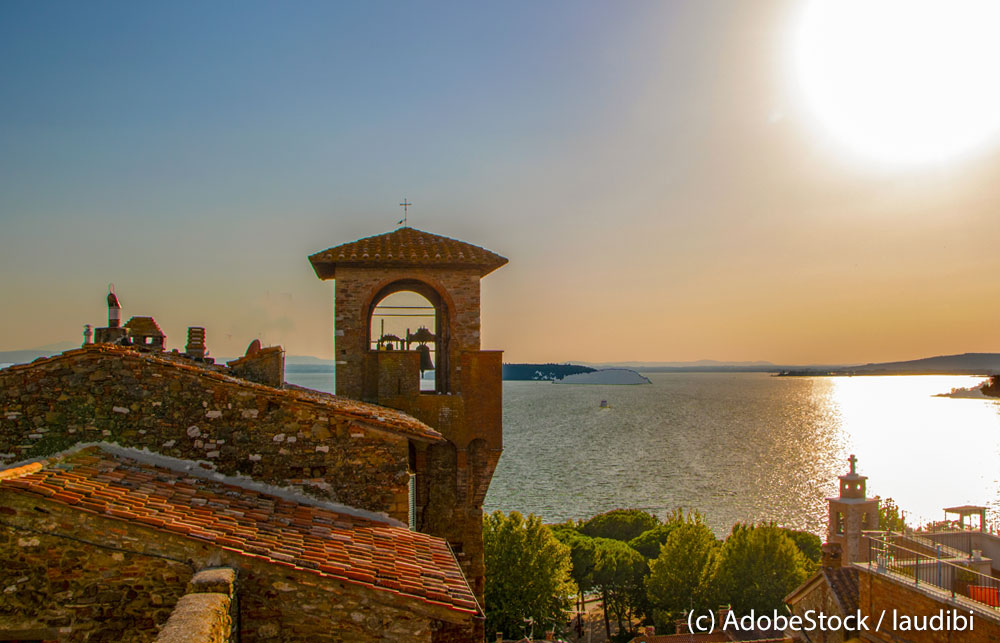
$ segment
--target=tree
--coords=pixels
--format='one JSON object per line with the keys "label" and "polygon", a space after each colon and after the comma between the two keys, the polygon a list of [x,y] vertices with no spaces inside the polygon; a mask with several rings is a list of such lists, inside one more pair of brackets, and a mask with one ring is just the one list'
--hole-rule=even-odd
{"label": "tree", "polygon": [[646,592],[653,610],[653,616],[658,627],[668,626],[674,619],[682,617],[690,609],[704,610],[714,607],[711,585],[718,548],[718,544],[710,528],[703,523],[687,522],[676,526],[671,532],[658,557],[650,563],[650,574],[645,582]]}
{"label": "tree", "polygon": [[646,562],[642,555],[620,540],[604,538],[594,538],[595,552],[595,562],[593,574],[593,584],[600,593],[604,606],[606,633],[611,638],[609,613],[616,617],[619,633],[632,631],[631,623],[633,618],[640,615],[643,599],[643,580],[646,570]]}
{"label": "tree", "polygon": [[664,522],[655,526],[629,541],[630,545],[648,559],[654,559],[659,556],[662,545],[666,543],[668,537],[676,528],[687,523],[705,524],[703,515],[696,511],[690,511],[685,515],[682,509],[678,508],[668,516]]}
{"label": "tree", "polygon": [[570,549],[558,541],[536,516],[530,514],[526,519],[516,510],[507,516],[499,511],[484,517],[483,532],[486,574],[485,599],[487,632],[502,631],[506,637],[521,637],[524,632],[524,619],[533,618],[535,623],[545,627],[563,623],[574,587],[570,577]]}
{"label": "tree", "polygon": [[813,571],[820,563],[822,556],[822,543],[819,537],[810,532],[787,529],[783,529],[786,534],[796,545],[808,561],[813,564],[808,568]]}
{"label": "tree", "polygon": [[879,530],[884,531],[905,531],[907,527],[905,520],[905,516],[891,497],[883,500],[876,496],[879,501]]}
{"label": "tree", "polygon": [[782,608],[784,597],[804,581],[808,574],[808,562],[800,550],[783,530],[771,524],[752,526],[736,524],[721,549],[713,583],[717,598],[730,604],[736,614],[743,615],[754,609],[759,613]]}
{"label": "tree", "polygon": [[608,538],[627,542],[658,525],[659,521],[656,517],[646,512],[635,509],[618,509],[596,515],[581,525],[580,530],[584,535],[596,538]]}
{"label": "tree", "polygon": [[585,606],[584,594],[594,588],[594,571],[596,563],[596,555],[597,545],[593,539],[580,533],[572,523],[565,523],[551,527],[553,535],[563,544],[570,548],[571,570],[571,577],[578,589],[577,598],[577,611],[583,611]]}

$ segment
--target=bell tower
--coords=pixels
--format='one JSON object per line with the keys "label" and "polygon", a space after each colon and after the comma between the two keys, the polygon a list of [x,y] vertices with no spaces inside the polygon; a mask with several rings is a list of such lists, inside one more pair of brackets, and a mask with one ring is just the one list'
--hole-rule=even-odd
{"label": "bell tower", "polygon": [[827,542],[840,544],[842,549],[842,565],[848,565],[853,562],[863,562],[868,560],[868,550],[862,547],[862,532],[879,529],[878,498],[866,498],[866,477],[857,473],[856,469],[857,457],[852,454],[849,458],[850,469],[848,473],[839,477],[840,485],[840,496],[828,498],[829,513]]}
{"label": "bell tower", "polygon": [[[502,351],[482,351],[480,341],[480,279],[507,263],[507,259],[481,247],[404,226],[394,231],[330,248],[308,257],[319,279],[335,281],[334,334],[337,394],[405,411],[439,431],[448,441],[439,444],[411,443],[412,499],[415,529],[448,539],[481,603],[484,589],[482,529],[482,504],[502,449]],[[428,302],[434,329],[421,328],[403,338],[383,333],[372,325],[382,300],[398,292],[416,293]],[[422,384],[421,373],[431,367],[434,371],[433,385]]]}

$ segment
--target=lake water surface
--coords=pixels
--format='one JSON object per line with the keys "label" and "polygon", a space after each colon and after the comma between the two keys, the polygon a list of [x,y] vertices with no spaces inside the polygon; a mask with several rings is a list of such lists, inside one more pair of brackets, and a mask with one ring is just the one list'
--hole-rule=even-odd
{"label": "lake water surface", "polygon": [[[944,506],[979,503],[1000,511],[1000,401],[933,397],[957,387],[970,387],[983,379],[957,376],[773,377],[766,374],[647,374],[652,384],[633,386],[581,386],[534,382],[504,382],[504,451],[485,501],[485,509],[534,513],[548,522],[578,519],[618,507],[641,507],[663,516],[675,507],[698,508],[720,537],[737,521],[773,520],[783,525],[823,533],[826,525],[826,497],[837,494],[837,476],[846,472],[848,454],[857,454],[859,472],[869,477],[869,494],[892,498],[917,521],[942,519]],[[330,390],[333,375],[288,373],[289,382]],[[609,401],[610,409],[599,409],[601,400]]]}

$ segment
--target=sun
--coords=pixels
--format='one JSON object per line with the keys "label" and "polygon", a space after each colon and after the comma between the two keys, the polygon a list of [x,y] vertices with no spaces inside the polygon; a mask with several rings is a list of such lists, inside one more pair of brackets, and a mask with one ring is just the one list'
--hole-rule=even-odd
{"label": "sun", "polygon": [[792,51],[795,78],[806,104],[826,132],[850,154],[875,162],[900,166],[948,162],[986,149],[1000,138],[1000,39],[995,32],[1000,24],[1000,2],[993,0],[953,0],[946,2],[915,0],[813,0],[804,6],[793,34]]}

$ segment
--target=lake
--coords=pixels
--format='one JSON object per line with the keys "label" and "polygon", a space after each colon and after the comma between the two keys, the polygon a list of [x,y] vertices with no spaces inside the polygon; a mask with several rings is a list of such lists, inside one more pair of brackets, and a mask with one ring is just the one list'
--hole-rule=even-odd
{"label": "lake", "polygon": [[[786,526],[824,534],[826,526],[826,497],[837,494],[837,476],[846,472],[848,454],[857,454],[859,472],[869,477],[869,494],[893,498],[917,523],[943,518],[942,507],[978,503],[1000,511],[1000,401],[933,397],[955,388],[976,385],[982,378],[949,376],[779,377],[762,374],[691,373],[649,373],[652,384],[633,386],[581,386],[519,381],[504,382],[504,450],[483,508],[536,514],[548,523],[583,518],[618,507],[641,507],[662,516],[676,507],[699,509],[719,536],[726,534],[734,522],[772,520]],[[289,382],[324,390],[332,389],[332,373],[287,373]],[[601,400],[607,400],[611,408],[600,409]]]}

